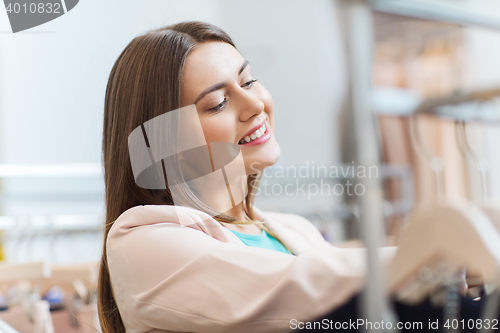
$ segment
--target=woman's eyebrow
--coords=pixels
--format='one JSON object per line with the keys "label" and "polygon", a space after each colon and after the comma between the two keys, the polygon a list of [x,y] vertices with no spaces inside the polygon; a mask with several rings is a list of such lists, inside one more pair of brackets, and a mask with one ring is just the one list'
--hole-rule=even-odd
{"label": "woman's eyebrow", "polygon": [[[227,86],[227,83],[223,82],[222,82],[209,87],[200,93],[200,94],[197,98],[194,103],[195,104],[200,100],[207,94],[225,87]],[[245,60],[238,73],[239,76],[250,62],[247,60]]]}
{"label": "woman's eyebrow", "polygon": [[214,85],[206,89],[202,92],[200,94],[193,104],[195,104],[200,100],[207,94],[225,87],[227,86],[227,83],[223,82]]}
{"label": "woman's eyebrow", "polygon": [[247,61],[246,59],[243,64],[238,73],[238,75],[240,75],[249,63],[248,59]]}

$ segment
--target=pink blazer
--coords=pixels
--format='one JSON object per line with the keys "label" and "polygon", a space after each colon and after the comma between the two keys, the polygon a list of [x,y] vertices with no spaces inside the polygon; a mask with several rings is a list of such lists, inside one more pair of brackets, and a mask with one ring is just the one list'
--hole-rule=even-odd
{"label": "pink blazer", "polygon": [[[140,332],[286,332],[290,331],[292,318],[300,321],[313,319],[335,309],[363,287],[365,268],[365,249],[345,249],[334,247],[325,240],[317,229],[305,218],[290,214],[263,212],[255,209],[255,213],[290,249],[296,256],[271,250],[245,246],[236,235],[206,214],[188,207],[158,206],[149,205],[130,208],[116,220],[109,233],[107,241],[107,255],[114,295],[127,332],[131,333]],[[382,260],[386,260],[394,254],[392,250],[382,252]]]}

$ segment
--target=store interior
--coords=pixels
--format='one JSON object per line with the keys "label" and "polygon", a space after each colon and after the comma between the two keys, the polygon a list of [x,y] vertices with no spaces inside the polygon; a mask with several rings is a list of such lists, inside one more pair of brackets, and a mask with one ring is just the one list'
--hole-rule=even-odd
{"label": "store interior", "polygon": [[[255,204],[260,210],[299,214],[312,222],[329,242],[340,247],[367,247],[370,252],[380,246],[411,246],[407,221],[426,219],[419,215],[418,207],[436,208],[442,202],[481,208],[489,222],[478,234],[492,230],[500,240],[500,65],[500,5],[489,0],[456,2],[411,0],[403,7],[400,0],[357,1],[325,0],[311,2],[292,0],[240,2],[225,0],[199,1],[147,1],[137,9],[136,2],[85,0],[62,18],[19,34],[2,33],[9,29],[7,15],[0,11],[0,332],[100,332],[97,316],[97,278],[103,243],[104,191],[101,150],[104,92],[112,64],[126,44],[134,37],[150,29],[180,21],[199,20],[219,25],[232,36],[240,52],[249,60],[256,77],[273,94],[276,122],[276,138],[283,152],[279,162],[264,172]],[[369,319],[388,316],[379,285],[387,278],[379,267],[369,268],[374,283],[368,283],[366,314]],[[469,275],[468,297],[475,298],[495,290]],[[399,297],[412,301],[431,293],[424,288]],[[468,234],[471,254],[491,245],[492,240],[476,245]],[[467,230],[468,224],[457,218],[456,230]],[[487,254],[474,265],[491,265]],[[458,210],[450,209],[436,214],[452,214]]]}

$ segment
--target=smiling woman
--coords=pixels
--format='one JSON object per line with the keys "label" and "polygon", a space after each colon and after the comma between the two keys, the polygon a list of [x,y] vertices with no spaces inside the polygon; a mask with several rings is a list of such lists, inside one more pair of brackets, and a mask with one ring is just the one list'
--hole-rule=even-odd
{"label": "smiling woman", "polygon": [[[106,220],[105,237],[99,282],[99,314],[103,332],[152,332],[158,330],[174,332],[285,332],[291,329],[291,320],[306,320],[315,318],[336,308],[361,289],[364,276],[364,251],[357,249],[340,249],[329,244],[309,221],[297,215],[263,212],[252,206],[262,170],[276,162],[281,153],[274,136],[273,102],[269,93],[251,74],[250,65],[239,53],[227,34],[215,26],[200,22],[185,22],[149,32],[132,40],[116,61],[110,75],[106,92],[103,140],[103,152],[106,192]],[[141,128],[145,138],[147,130],[145,123],[164,114],[191,109],[199,120],[210,158],[212,175],[223,175],[225,183],[222,189],[208,186],[198,198],[189,193],[192,184],[185,187],[187,203],[209,197],[211,202],[224,201],[231,197],[232,207],[213,216],[194,205],[180,206],[175,204],[174,189],[178,184],[168,177],[170,169],[179,166],[161,161],[165,178],[164,188],[150,189],[138,186],[130,163],[132,158],[127,142],[134,129]],[[216,158],[210,151],[216,143],[227,143],[241,154],[246,174],[237,176],[227,168],[215,168]],[[234,200],[234,180],[243,177],[247,190],[241,201]],[[149,163],[158,147],[146,139],[147,151],[144,163]],[[197,136],[195,125],[191,128],[182,127],[181,137]]]}
{"label": "smiling woman", "polygon": [[[251,162],[258,161],[262,169],[275,163],[280,155],[280,148],[271,134],[274,128],[273,103],[268,91],[252,77],[249,62],[245,61],[236,49],[229,44],[218,42],[207,42],[197,47],[192,51],[187,59],[184,71],[183,92],[182,105],[196,104],[206,139],[210,142],[220,141],[237,143],[244,147],[255,147],[260,149],[242,149],[245,160],[249,167]],[[220,81],[203,90],[208,83]],[[199,90],[203,91],[194,99]],[[222,127],[226,131],[221,131]]]}

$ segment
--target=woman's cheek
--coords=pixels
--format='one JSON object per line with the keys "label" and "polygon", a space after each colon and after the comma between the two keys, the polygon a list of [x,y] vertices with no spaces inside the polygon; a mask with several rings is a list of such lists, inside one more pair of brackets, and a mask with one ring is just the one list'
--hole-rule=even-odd
{"label": "woman's cheek", "polygon": [[[227,120],[222,117],[212,117],[209,121],[202,122],[202,127],[204,132],[205,138],[208,142],[234,142],[234,137],[235,135],[231,125],[227,124]],[[222,116],[221,114],[217,116]]]}

